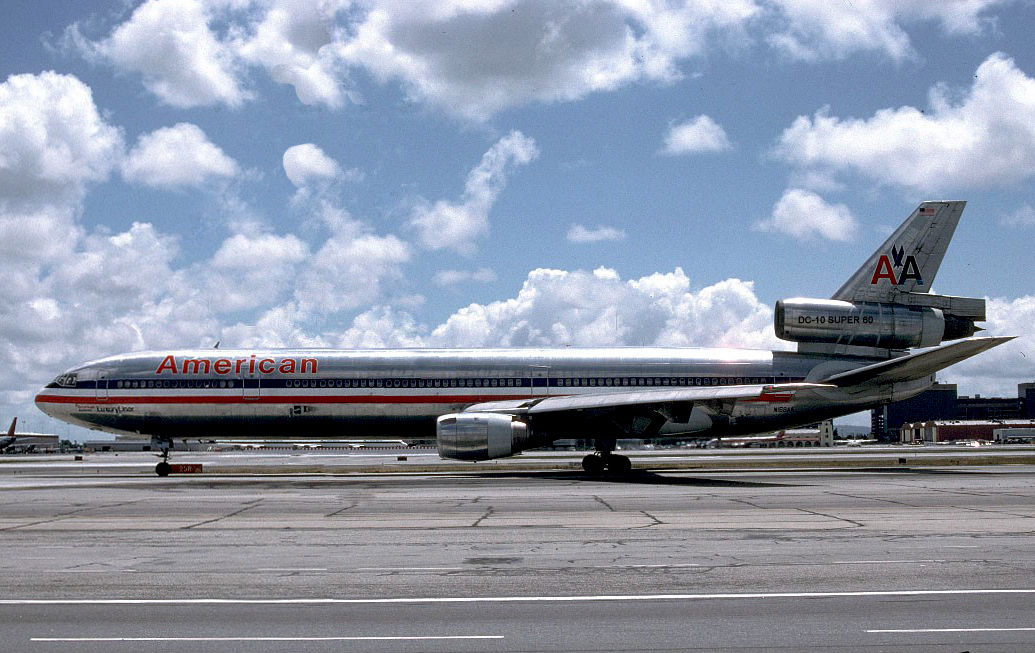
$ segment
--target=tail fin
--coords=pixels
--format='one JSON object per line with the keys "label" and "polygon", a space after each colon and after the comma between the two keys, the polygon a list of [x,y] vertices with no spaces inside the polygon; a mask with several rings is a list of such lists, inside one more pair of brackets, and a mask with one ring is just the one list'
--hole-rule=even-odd
{"label": "tail fin", "polygon": [[928,293],[930,289],[966,203],[965,201],[925,201],[909,217],[848,280],[831,298],[852,302],[893,302],[901,293]]}
{"label": "tail fin", "polygon": [[9,428],[7,432],[7,437],[13,437],[15,436],[17,417],[14,417]]}

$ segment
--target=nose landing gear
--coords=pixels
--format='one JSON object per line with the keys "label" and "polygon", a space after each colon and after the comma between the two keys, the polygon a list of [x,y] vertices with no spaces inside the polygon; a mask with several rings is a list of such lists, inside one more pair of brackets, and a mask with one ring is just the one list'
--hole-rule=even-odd
{"label": "nose landing gear", "polygon": [[169,461],[169,452],[173,445],[172,439],[166,439],[152,438],[152,447],[156,447],[160,448],[161,453],[156,455],[161,459],[155,468],[156,474],[161,477],[166,477],[171,473],[172,469]]}

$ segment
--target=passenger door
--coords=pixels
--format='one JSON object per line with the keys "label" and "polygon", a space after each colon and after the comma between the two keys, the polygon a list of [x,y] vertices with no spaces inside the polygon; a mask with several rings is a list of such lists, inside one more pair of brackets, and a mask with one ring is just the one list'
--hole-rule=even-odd
{"label": "passenger door", "polygon": [[530,396],[535,397],[544,397],[549,395],[549,378],[550,368],[547,366],[531,366],[531,381]]}

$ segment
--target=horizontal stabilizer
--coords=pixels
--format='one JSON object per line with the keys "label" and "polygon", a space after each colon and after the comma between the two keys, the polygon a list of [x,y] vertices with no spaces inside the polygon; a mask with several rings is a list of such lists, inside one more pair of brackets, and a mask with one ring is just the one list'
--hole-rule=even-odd
{"label": "horizontal stabilizer", "polygon": [[822,382],[843,387],[852,386],[864,383],[883,384],[912,381],[923,378],[947,367],[1013,339],[1013,337],[980,337],[961,341],[920,352],[836,374],[822,380]]}

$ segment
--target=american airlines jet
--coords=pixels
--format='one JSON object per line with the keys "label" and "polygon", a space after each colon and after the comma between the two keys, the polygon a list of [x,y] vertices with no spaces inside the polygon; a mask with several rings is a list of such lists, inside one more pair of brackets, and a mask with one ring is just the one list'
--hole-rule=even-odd
{"label": "american airlines jet", "polygon": [[17,440],[16,431],[17,417],[14,417],[5,436],[0,437],[0,452],[4,451],[9,446],[13,444]]}
{"label": "american airlines jet", "polygon": [[151,435],[164,455],[155,472],[169,474],[168,451],[174,438],[425,438],[435,434],[439,454],[446,459],[483,460],[508,456],[564,438],[592,438],[596,451],[582,460],[587,473],[627,473],[630,459],[614,454],[616,438],[678,438],[752,434],[807,424],[914,396],[932,384],[937,371],[1010,340],[1002,337],[971,337],[985,318],[985,300],[930,294],[931,286],[965,205],[963,201],[924,201],[830,299],[785,298],[775,305],[775,335],[797,344],[797,352],[653,347],[595,348],[340,350],[185,350],[130,353],[97,360],[62,373],[36,395],[36,405],[46,414],[74,424],[113,433]]}

